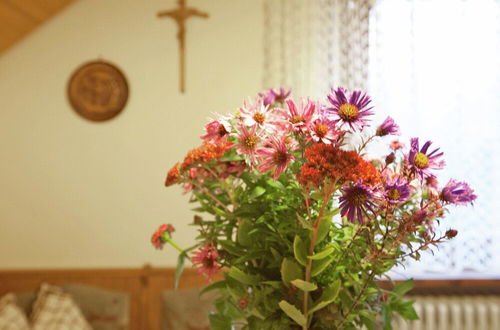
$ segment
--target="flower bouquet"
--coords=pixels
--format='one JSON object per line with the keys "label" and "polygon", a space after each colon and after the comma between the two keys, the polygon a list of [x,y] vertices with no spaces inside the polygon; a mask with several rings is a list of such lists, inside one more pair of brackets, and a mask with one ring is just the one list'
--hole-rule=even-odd
{"label": "flower bouquet", "polygon": [[[181,184],[196,203],[194,225],[200,227],[196,245],[185,249],[178,246],[172,238],[172,225],[162,225],[152,237],[153,244],[160,249],[167,242],[180,251],[177,276],[181,273],[185,258],[189,259],[208,280],[219,279],[204,290],[218,290],[220,298],[215,301],[216,313],[209,315],[213,329],[230,329],[235,326],[245,329],[353,329],[362,327],[391,329],[391,319],[394,312],[407,319],[418,318],[410,302],[401,298],[413,286],[411,281],[401,282],[389,290],[380,288],[377,281],[395,266],[410,258],[418,260],[421,252],[457,235],[453,228],[440,235],[434,227],[444,218],[448,205],[472,204],[476,197],[468,184],[451,180],[441,189],[435,175],[444,165],[443,154],[428,141],[422,144],[418,138],[411,138],[408,149],[399,141],[384,141],[387,137],[400,134],[398,125],[389,117],[376,127],[370,128],[369,119],[373,114],[370,97],[360,91],[348,91],[342,88],[332,89],[323,102],[304,99],[297,102],[289,98],[290,92],[282,89],[264,91],[255,100],[246,102],[236,113],[218,116],[206,126],[201,146],[191,151],[167,173],[166,185]],[[369,159],[365,148],[375,141],[387,143],[387,153],[380,159]],[[365,135],[356,144],[352,138],[361,132]]]}

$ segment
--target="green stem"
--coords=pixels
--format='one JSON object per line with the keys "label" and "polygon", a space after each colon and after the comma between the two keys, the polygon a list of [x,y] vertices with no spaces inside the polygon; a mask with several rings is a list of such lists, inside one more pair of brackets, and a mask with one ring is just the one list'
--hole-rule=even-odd
{"label": "green stem", "polygon": [[[309,254],[311,257],[314,253],[314,248],[316,243],[317,235],[320,223],[329,200],[334,190],[336,182],[332,182],[330,186],[325,190],[325,194],[322,205],[317,218],[313,226],[313,230],[311,234],[310,244],[309,249]],[[303,312],[305,317],[309,320],[308,313],[308,303],[309,297],[308,292],[304,292],[303,305]],[[309,283],[311,276],[312,264],[313,260],[309,258],[306,268],[305,281]],[[305,323],[307,324],[303,326],[303,330],[308,330],[308,322]]]}

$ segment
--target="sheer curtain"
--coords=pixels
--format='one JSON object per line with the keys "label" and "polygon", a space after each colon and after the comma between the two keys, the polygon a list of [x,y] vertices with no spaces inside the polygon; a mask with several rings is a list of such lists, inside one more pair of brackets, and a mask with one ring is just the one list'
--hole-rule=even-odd
{"label": "sheer curtain", "polygon": [[357,88],[366,89],[368,73],[368,54],[369,29],[368,20],[370,7],[373,0],[358,0],[354,1],[338,0],[264,0],[264,80],[262,85],[266,88],[275,87],[281,85],[293,87],[295,96],[303,96],[320,97],[325,95],[331,87],[340,85],[350,88]]}
{"label": "sheer curtain", "polygon": [[264,87],[287,86],[294,88],[295,96],[323,97],[332,86],[341,85],[350,88],[367,89],[374,100],[379,119],[389,114],[395,118],[406,135],[400,138],[405,141],[414,136],[430,139],[444,151],[449,166],[442,172],[443,185],[450,177],[466,181],[476,190],[478,197],[474,207],[454,209],[437,230],[458,229],[459,236],[435,252],[435,258],[422,257],[421,261],[396,270],[396,276],[405,276],[436,278],[443,277],[500,277],[500,200],[500,134],[500,0],[494,0],[274,0],[264,0],[265,31]]}
{"label": "sheer curtain", "polygon": [[421,262],[409,264],[406,269],[399,269],[399,274],[427,277],[500,276],[500,157],[500,2],[493,0],[414,0],[410,1],[392,0],[379,0],[370,12],[369,81],[368,88],[380,112],[392,115],[401,125],[406,138],[414,136],[430,139],[445,152],[445,157],[449,166],[444,169],[442,177],[447,178],[463,179],[471,184],[479,197],[474,207],[452,209],[451,213],[441,225],[441,229],[454,228],[460,232],[457,238],[442,246],[433,259],[422,257]]}

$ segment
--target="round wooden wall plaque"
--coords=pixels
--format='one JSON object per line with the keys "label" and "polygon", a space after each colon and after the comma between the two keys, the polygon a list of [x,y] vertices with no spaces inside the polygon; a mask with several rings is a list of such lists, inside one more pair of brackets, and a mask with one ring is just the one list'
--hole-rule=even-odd
{"label": "round wooden wall plaque", "polygon": [[72,75],[68,85],[68,94],[69,100],[73,108],[78,114],[87,119],[93,121],[103,121],[108,120],[118,115],[124,108],[128,99],[129,90],[127,81],[123,73],[115,65],[102,61],[93,61],[80,66]]}

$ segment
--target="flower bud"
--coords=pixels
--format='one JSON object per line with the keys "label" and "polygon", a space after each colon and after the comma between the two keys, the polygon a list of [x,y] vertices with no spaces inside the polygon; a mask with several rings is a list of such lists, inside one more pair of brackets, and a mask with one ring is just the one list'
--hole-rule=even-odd
{"label": "flower bud", "polygon": [[449,239],[451,239],[455,237],[456,235],[457,237],[458,231],[454,229],[450,229],[446,231],[445,236]]}
{"label": "flower bud", "polygon": [[394,162],[395,158],[395,154],[393,152],[391,153],[390,154],[386,156],[385,161],[386,165],[388,165]]}
{"label": "flower bud", "polygon": [[383,292],[379,297],[379,301],[382,303],[387,303],[389,299],[389,296],[387,292]]}
{"label": "flower bud", "polygon": [[195,215],[193,221],[194,224],[196,225],[200,225],[202,222],[202,217],[198,215]]}
{"label": "flower bud", "polygon": [[248,302],[246,298],[242,298],[238,300],[238,306],[242,309],[244,309],[248,306]]}

